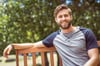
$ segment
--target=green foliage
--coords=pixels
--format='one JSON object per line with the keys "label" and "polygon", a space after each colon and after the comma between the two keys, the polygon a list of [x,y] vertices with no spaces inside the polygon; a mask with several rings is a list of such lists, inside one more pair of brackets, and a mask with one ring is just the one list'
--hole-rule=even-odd
{"label": "green foliage", "polygon": [[[2,56],[2,52],[5,47],[6,46],[11,43],[20,43],[31,42],[35,42],[39,40],[41,40],[46,37],[46,36],[52,32],[57,30],[58,28],[54,21],[53,12],[57,4],[65,3],[66,0],[9,0],[9,1],[2,3],[0,3],[0,42],[0,53]],[[83,0],[83,2],[80,2],[80,0],[73,0],[70,5],[69,3],[68,5],[73,11],[73,25],[77,25],[85,27],[92,29],[96,36],[99,41],[100,39],[100,28],[99,24],[100,20],[100,3],[95,2],[95,0]]]}
{"label": "green foliage", "polygon": [[83,0],[83,2],[81,2],[78,0],[77,1],[73,1],[71,6],[70,4],[69,7],[70,5],[70,9],[71,7],[73,11],[73,20],[74,18],[73,23],[75,25],[77,25],[85,27],[92,29],[92,30],[96,36],[98,41],[99,39],[100,41],[100,36],[99,38],[100,34],[100,25],[99,27],[100,23],[100,3],[98,3],[94,0],[87,0],[85,1]]}
{"label": "green foliage", "polygon": [[57,28],[55,24],[55,22],[53,16],[53,11],[56,5],[62,3],[64,0],[62,2],[57,0],[9,0],[9,1],[2,3],[0,10],[1,10],[0,13],[1,14],[0,19],[0,30],[1,28],[0,32],[1,38],[0,36],[1,43],[0,50],[0,54],[2,54],[2,52],[5,47],[6,46],[11,43],[20,43],[31,42],[35,42],[42,39],[52,32],[56,30]]}

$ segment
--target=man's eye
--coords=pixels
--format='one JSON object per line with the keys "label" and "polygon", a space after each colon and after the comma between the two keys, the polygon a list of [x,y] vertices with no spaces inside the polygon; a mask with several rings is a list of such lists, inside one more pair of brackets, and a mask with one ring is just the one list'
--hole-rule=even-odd
{"label": "man's eye", "polygon": [[62,16],[59,16],[59,18],[62,18]]}
{"label": "man's eye", "polygon": [[64,17],[67,17],[69,15],[64,15]]}

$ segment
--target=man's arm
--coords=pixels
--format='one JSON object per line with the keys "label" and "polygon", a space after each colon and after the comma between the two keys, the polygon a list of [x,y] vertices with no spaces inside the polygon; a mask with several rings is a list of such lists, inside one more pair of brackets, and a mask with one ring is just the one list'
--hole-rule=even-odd
{"label": "man's arm", "polygon": [[13,47],[16,49],[24,49],[34,47],[45,47],[42,42],[43,41],[38,41],[40,42],[32,43],[26,43],[16,44],[12,44],[12,48]]}
{"label": "man's arm", "polygon": [[[22,49],[34,47],[45,47],[43,43],[41,42],[43,41],[38,41],[40,42],[32,43],[20,43],[22,44],[14,43],[9,45],[5,48],[3,52],[3,56],[7,58],[9,53],[10,53],[14,46],[15,49]],[[15,46],[16,46],[16,47],[15,48]]]}
{"label": "man's arm", "polygon": [[97,66],[97,65],[99,61],[99,52],[98,48],[94,48],[89,50],[88,49],[88,54],[89,58],[88,62],[85,62],[87,63],[83,66]]}

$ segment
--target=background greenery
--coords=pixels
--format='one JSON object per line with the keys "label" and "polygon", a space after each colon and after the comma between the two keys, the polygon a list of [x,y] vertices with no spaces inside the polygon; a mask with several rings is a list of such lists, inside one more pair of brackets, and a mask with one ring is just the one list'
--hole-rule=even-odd
{"label": "background greenery", "polygon": [[55,23],[53,15],[53,12],[55,8],[58,4],[65,3],[72,9],[73,13],[73,25],[77,25],[85,27],[92,29],[97,38],[97,40],[100,40],[100,23],[100,2],[97,2],[97,0],[9,0],[5,0],[0,3],[0,57],[2,54],[3,50],[8,44],[13,43],[20,43],[31,42],[35,42],[39,40],[41,40],[46,37],[46,36],[52,32],[57,30],[58,28],[58,27]]}

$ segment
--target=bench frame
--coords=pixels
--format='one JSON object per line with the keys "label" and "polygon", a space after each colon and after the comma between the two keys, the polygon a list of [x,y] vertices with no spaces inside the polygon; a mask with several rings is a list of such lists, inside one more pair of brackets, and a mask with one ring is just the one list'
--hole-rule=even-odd
{"label": "bench frame", "polygon": [[[47,47],[36,48],[32,47],[33,48],[21,49],[15,49],[16,51],[16,66],[19,66],[19,54],[22,54],[24,58],[24,66],[28,66],[27,63],[27,55],[28,53],[32,53],[32,58],[33,66],[36,66],[36,52],[39,52],[41,56],[42,66],[45,66],[45,53],[48,52],[50,53],[50,62],[51,66],[54,66],[54,58],[53,53],[57,51],[56,50],[54,47],[47,48]],[[59,60],[59,66],[62,66],[62,63],[60,57]]]}

